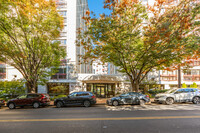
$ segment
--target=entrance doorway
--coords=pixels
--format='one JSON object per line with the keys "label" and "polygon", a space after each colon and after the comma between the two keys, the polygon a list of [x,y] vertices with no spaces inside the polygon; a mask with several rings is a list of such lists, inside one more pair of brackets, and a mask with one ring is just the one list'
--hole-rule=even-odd
{"label": "entrance doorway", "polygon": [[104,83],[99,84],[101,83],[92,83],[94,84],[89,83],[88,85],[87,83],[87,91],[89,91],[93,92],[96,96],[96,97],[100,98],[113,97],[115,94],[115,84],[113,83],[106,83],[108,84]]}
{"label": "entrance doorway", "polygon": [[98,97],[105,97],[105,86],[96,86],[96,90],[95,90],[97,98]]}

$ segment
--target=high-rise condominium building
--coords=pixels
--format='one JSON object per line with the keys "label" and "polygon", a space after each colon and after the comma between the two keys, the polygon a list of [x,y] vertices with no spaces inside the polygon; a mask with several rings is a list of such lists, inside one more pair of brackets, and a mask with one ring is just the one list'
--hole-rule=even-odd
{"label": "high-rise condominium building", "polygon": [[84,50],[80,45],[80,47],[76,45],[77,33],[77,29],[81,28],[84,30],[88,29],[87,28],[83,19],[82,18],[86,15],[86,11],[89,10],[88,5],[88,1],[86,0],[59,0],[56,2],[59,13],[59,14],[63,16],[64,20],[64,28],[59,38],[57,39],[61,42],[61,46],[65,47],[67,52],[67,58],[63,59],[60,67],[58,73],[52,76],[48,83],[46,87],[41,88],[40,90],[46,91],[51,94],[51,93],[56,92],[50,88],[54,88],[57,86],[65,86],[66,91],[70,92],[72,90],[79,85],[77,84],[78,74],[83,73],[92,73],[92,66],[89,64],[80,64],[80,59],[79,55],[80,55],[84,54]]}
{"label": "high-rise condominium building", "polygon": [[[57,73],[49,78],[49,81],[46,86],[39,86],[38,88],[38,92],[46,93],[51,93],[54,91],[50,89],[56,86],[65,86],[66,91],[68,91],[76,86],[77,83],[78,73],[91,73],[92,71],[92,66],[89,64],[80,64],[79,61],[80,60],[79,55],[84,54],[84,49],[81,47],[76,46],[77,30],[78,28],[82,28],[86,31],[86,26],[84,21],[82,18],[85,14],[88,9],[88,1],[86,0],[56,0],[57,8],[59,14],[63,16],[64,20],[64,27],[62,31],[61,32],[60,36],[57,40],[61,42],[60,46],[66,48],[66,54],[67,54],[66,58],[62,59],[62,62]],[[3,80],[21,79],[23,77],[18,70],[13,67],[4,64],[0,64],[0,78]]]}

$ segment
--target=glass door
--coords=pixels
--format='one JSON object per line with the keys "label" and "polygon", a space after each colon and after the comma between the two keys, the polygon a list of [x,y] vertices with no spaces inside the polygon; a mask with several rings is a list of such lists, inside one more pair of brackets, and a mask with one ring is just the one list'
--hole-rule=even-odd
{"label": "glass door", "polygon": [[96,95],[97,97],[101,97],[101,87],[100,86],[96,86]]}
{"label": "glass door", "polygon": [[104,98],[105,96],[105,87],[103,86],[96,86],[96,93],[97,97],[99,97]]}
{"label": "glass door", "polygon": [[105,97],[105,87],[103,86],[101,86],[101,95],[100,93],[101,97]]}

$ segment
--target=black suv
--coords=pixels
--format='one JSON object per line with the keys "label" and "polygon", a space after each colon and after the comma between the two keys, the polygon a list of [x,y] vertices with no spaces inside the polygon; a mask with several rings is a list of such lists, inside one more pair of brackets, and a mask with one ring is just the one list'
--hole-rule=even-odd
{"label": "black suv", "polygon": [[116,106],[126,104],[138,104],[143,105],[148,102],[150,101],[150,100],[148,95],[140,94],[142,93],[132,92],[127,92],[129,93],[125,93],[115,97],[111,98],[107,100],[107,104],[110,105]]}
{"label": "black suv", "polygon": [[71,105],[82,105],[86,107],[88,107],[96,103],[96,98],[92,92],[74,92],[72,93],[68,96],[67,97],[59,98],[54,100],[54,105],[59,108],[64,106]]}

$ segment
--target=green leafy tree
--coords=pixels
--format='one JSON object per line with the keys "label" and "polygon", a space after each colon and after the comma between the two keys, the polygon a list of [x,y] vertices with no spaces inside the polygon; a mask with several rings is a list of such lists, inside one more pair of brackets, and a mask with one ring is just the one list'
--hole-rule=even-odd
{"label": "green leafy tree", "polygon": [[184,82],[182,85],[182,88],[187,88],[187,86]]}
{"label": "green leafy tree", "polygon": [[[150,71],[157,69],[163,69],[177,63],[180,63],[184,58],[193,54],[199,47],[196,41],[195,35],[191,31],[200,24],[194,21],[199,11],[199,4],[191,6],[189,0],[182,1],[176,6],[169,7],[164,11],[162,10],[165,5],[164,0],[157,0],[153,7],[142,5],[138,0],[112,0],[114,1],[106,0],[104,8],[107,8],[111,10],[111,15],[107,16],[105,14],[101,14],[99,18],[91,17],[90,12],[87,10],[88,17],[82,18],[87,21],[88,30],[84,32],[82,29],[79,29],[79,36],[77,40],[77,45],[83,47],[85,50],[85,55],[80,56],[85,63],[99,58],[102,62],[110,62],[119,68],[119,71],[127,74],[131,82],[133,91],[138,91],[140,85]],[[148,15],[149,12],[152,15]],[[188,33],[192,33],[189,36]]]}
{"label": "green leafy tree", "polygon": [[0,55],[1,53],[0,61],[15,67],[17,69],[18,69],[26,80],[26,84],[29,92],[37,92],[37,88],[38,82],[44,83],[47,77],[53,74],[55,72],[50,71],[51,66],[57,68],[60,64],[60,59],[65,58],[65,52],[64,48],[60,47],[58,41],[52,41],[59,37],[60,32],[63,27],[63,18],[57,13],[56,5],[54,0],[14,0],[0,0]]}

